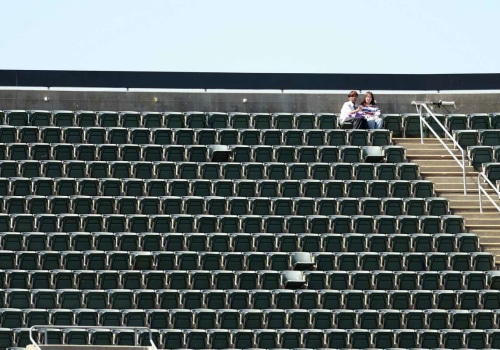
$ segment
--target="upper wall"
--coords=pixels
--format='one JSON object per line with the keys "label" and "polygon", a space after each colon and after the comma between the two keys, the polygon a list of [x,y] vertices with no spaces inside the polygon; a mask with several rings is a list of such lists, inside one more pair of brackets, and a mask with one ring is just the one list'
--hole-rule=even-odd
{"label": "upper wall", "polygon": [[[244,92],[159,92],[113,91],[67,91],[45,90],[0,90],[0,110],[19,109],[61,110],[128,111],[180,111],[227,112],[286,112],[339,113],[342,105],[347,99],[347,92],[334,94],[328,93],[310,93],[286,92],[282,93]],[[412,101],[455,101],[457,107],[435,107],[434,112],[439,113],[485,113],[500,112],[500,93],[444,94],[439,93],[419,94],[404,94],[378,93],[374,91],[376,99],[383,113],[416,113],[415,106],[410,105]],[[358,103],[363,96],[361,92]]]}

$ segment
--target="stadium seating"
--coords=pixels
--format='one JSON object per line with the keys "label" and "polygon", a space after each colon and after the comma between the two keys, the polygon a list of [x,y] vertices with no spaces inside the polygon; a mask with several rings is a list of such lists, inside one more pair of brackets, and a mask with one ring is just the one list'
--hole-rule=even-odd
{"label": "stadium seating", "polygon": [[[340,130],[335,113],[293,113],[81,111],[8,110],[0,130],[1,145],[0,176],[0,284],[0,347],[28,345],[28,328],[34,325],[81,325],[86,329],[38,329],[38,338],[53,343],[84,345],[132,344],[135,338],[146,344],[146,334],[132,331],[134,327],[151,327],[158,348],[376,348],[499,347],[497,324],[500,306],[499,281],[492,255],[481,251],[477,234],[466,232],[463,217],[451,213],[447,199],[436,196],[432,182],[421,179],[418,165],[407,161],[405,149],[392,143],[392,137],[415,137],[421,134],[417,115],[383,115],[385,130]],[[466,115],[438,115],[447,130],[454,133],[473,165],[498,181],[498,118],[480,114]],[[232,156],[227,161],[213,161],[210,145],[227,145]],[[127,326],[130,330],[105,332],[95,326]]]}

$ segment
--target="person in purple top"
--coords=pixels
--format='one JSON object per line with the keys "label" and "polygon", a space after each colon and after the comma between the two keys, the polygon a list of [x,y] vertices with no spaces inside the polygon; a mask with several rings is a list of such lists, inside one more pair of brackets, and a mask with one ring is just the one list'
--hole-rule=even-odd
{"label": "person in purple top", "polygon": [[381,113],[380,109],[376,104],[374,96],[371,91],[366,92],[362,102],[359,106],[361,109],[360,113],[362,113],[368,124],[368,129],[381,129],[383,121],[381,117]]}

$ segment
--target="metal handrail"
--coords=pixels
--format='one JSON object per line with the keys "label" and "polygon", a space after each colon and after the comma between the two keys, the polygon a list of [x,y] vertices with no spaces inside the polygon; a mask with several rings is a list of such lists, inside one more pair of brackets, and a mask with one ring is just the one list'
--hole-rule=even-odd
{"label": "metal handrail", "polygon": [[35,325],[30,328],[29,332],[29,336],[31,343],[37,348],[35,349],[42,350],[39,346],[35,341],[32,333],[34,329],[42,328],[63,329],[83,329],[87,330],[98,329],[106,329],[110,330],[119,329],[126,329],[141,330],[145,330],[149,332],[149,340],[151,345],[154,350],[157,350],[157,348],[153,341],[153,338],[151,329],[147,327],[134,327],[112,326],[91,326],[93,327],[85,326],[75,326],[53,325]]}
{"label": "metal handrail", "polygon": [[[445,126],[439,121],[435,115],[430,109],[427,104],[430,103],[440,105],[454,105],[454,102],[447,102],[439,101],[438,103],[415,101],[411,103],[416,106],[417,112],[419,113],[420,129],[420,133],[421,143],[424,144],[424,129],[424,125],[429,129],[436,138],[443,146],[457,163],[462,170],[463,184],[464,194],[467,194],[466,175],[465,151],[458,143],[455,139],[449,132]],[[444,142],[440,136],[439,136],[425,119],[422,113],[422,107],[427,111],[434,120],[441,128],[444,132],[447,137],[451,140],[456,149],[460,151],[462,159],[460,161],[457,157],[448,146]]]}
{"label": "metal handrail", "polygon": [[499,206],[495,203],[493,198],[489,195],[481,184],[481,178],[486,181],[486,182],[490,187],[490,188],[494,190],[496,194],[500,197],[500,192],[488,178],[484,172],[482,172],[478,174],[478,179],[477,181],[478,185],[479,205],[481,214],[483,212],[482,199],[482,195],[483,193],[486,197],[493,205],[499,212],[500,210],[500,206]]}

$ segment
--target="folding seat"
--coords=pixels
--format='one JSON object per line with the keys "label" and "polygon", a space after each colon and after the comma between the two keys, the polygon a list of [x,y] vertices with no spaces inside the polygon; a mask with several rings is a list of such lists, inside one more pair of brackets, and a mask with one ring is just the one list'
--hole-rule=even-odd
{"label": "folding seat", "polygon": [[[31,190],[32,184],[29,178],[18,177],[14,177],[9,179],[10,185],[10,191],[6,190],[7,194],[13,194],[13,196],[5,196],[5,201],[4,205],[7,212],[24,212],[26,206],[25,199],[21,196],[26,196],[31,194]],[[5,185],[8,186],[7,182]]]}
{"label": "folding seat", "polygon": [[318,158],[317,157],[317,147],[315,146],[298,146],[296,149],[297,155],[297,159],[299,162],[306,163],[316,162]]}
{"label": "folding seat", "polygon": [[417,347],[417,331],[412,329],[396,329],[395,331],[394,329],[395,339],[395,346],[401,348],[413,348]]}
{"label": "folding seat", "polygon": [[164,214],[179,214],[183,212],[184,210],[182,199],[182,197],[178,196],[162,196],[160,199],[160,203]]}
{"label": "folding seat", "polygon": [[25,126],[29,125],[29,119],[28,112],[24,110],[8,110],[4,112],[5,114],[5,119],[6,123],[5,124],[17,126]]}
{"label": "folding seat", "polygon": [[350,271],[351,278],[352,282],[352,287],[355,289],[362,290],[366,290],[371,289],[372,283],[372,278],[371,274],[367,271]]}
{"label": "folding seat", "polygon": [[433,234],[432,236],[434,243],[435,249],[439,252],[446,252],[444,253],[454,252],[456,248],[456,239],[455,235],[451,234],[445,234]]}
{"label": "folding seat", "polygon": [[462,330],[452,329],[442,330],[442,345],[446,348],[455,348],[453,349],[463,348],[464,344],[464,334]]}
{"label": "folding seat", "polygon": [[387,349],[393,347],[394,343],[394,335],[393,330],[383,329],[373,329],[369,331],[373,334],[374,347],[379,348],[383,348]]}
{"label": "folding seat", "polygon": [[347,136],[348,144],[352,146],[368,146],[368,131],[366,130],[354,129],[349,129],[351,130],[347,130]]}
{"label": "folding seat", "polygon": [[[296,329],[292,329],[288,330],[283,329],[281,330],[277,330],[278,338],[278,343],[280,347],[287,348],[292,348],[300,346],[301,342],[301,331]],[[313,344],[314,340],[306,340],[306,344]],[[321,341],[315,344],[323,344]],[[323,333],[320,333],[322,338]]]}
{"label": "folding seat", "polygon": [[473,266],[475,271],[488,271],[492,269],[494,265],[494,261],[493,257],[491,253],[485,252],[473,252],[475,253],[471,253],[472,261]]}
{"label": "folding seat", "polygon": [[218,128],[227,128],[229,119],[228,115],[225,113],[213,112],[209,112],[211,113],[207,113],[207,125],[208,127],[217,129]]}
{"label": "folding seat", "polygon": [[[434,117],[431,115],[427,115],[427,113],[424,117],[426,121],[429,125],[427,128],[432,130],[440,136],[444,136],[445,131],[446,127],[445,124],[446,116],[442,114],[435,114]],[[431,134],[430,130],[429,129],[429,134]]]}
{"label": "folding seat", "polygon": [[167,161],[181,162],[185,160],[185,147],[181,145],[165,145],[164,148],[165,155],[164,159]]}
{"label": "folding seat", "polygon": [[355,163],[354,162],[353,167],[354,178],[358,180],[374,180],[375,176],[374,177],[375,169],[373,164],[365,163]]}
{"label": "folding seat", "polygon": [[239,132],[239,138],[240,142],[244,145],[250,145],[248,146],[258,145],[261,143],[260,138],[260,132],[259,130],[251,129],[240,129]]}
{"label": "folding seat", "polygon": [[330,198],[343,197],[346,193],[346,186],[343,180],[324,180],[322,182],[324,186],[324,196]]}
{"label": "folding seat", "polygon": [[[389,307],[389,299],[385,290],[367,290],[366,292],[367,304],[368,308],[374,310],[385,309]],[[379,284],[381,284],[380,281],[379,282],[374,284],[374,285],[377,289]],[[363,327],[363,325],[360,326],[363,328],[367,328],[368,327]],[[377,327],[372,327],[375,328],[379,328]]]}
{"label": "folding seat", "polygon": [[463,129],[470,129],[474,130],[489,129],[490,127],[490,117],[488,114],[484,113],[476,113],[468,115],[468,119],[469,125],[468,127]]}
{"label": "folding seat", "polygon": [[[126,161],[140,161],[142,157],[141,154],[141,149],[142,148],[137,145],[133,145],[122,144],[118,145],[119,152],[121,156],[121,160]],[[146,159],[149,161],[157,161],[161,160],[161,157],[158,157],[154,159]],[[147,146],[150,147],[156,147],[156,145],[150,145],[152,146]],[[114,159],[109,159],[112,160],[116,160],[115,156]],[[160,149],[159,147],[160,151],[161,153],[161,147]]]}
{"label": "folding seat", "polygon": [[296,148],[292,146],[274,146],[273,148],[275,151],[275,155],[274,159],[278,162],[283,163],[290,163],[296,161]]}
{"label": "folding seat", "polygon": [[170,128],[184,128],[185,126],[185,117],[183,113],[177,112],[165,112],[164,115],[165,123],[165,127]]}
{"label": "folding seat", "polygon": [[221,174],[224,179],[239,179],[243,178],[243,174],[242,165],[241,163],[222,163],[221,166]]}
{"label": "folding seat", "polygon": [[500,294],[498,291],[486,290],[482,290],[484,291],[479,291],[479,292],[481,296],[481,301],[484,309],[494,309],[499,308],[500,302]]}
{"label": "folding seat", "polygon": [[[8,288],[5,293],[6,294],[5,299],[5,306],[11,309],[26,309],[31,307],[31,297],[30,292],[26,288],[20,289],[22,288]],[[2,314],[0,318],[2,321],[2,326],[6,326],[11,327],[5,324],[6,318],[10,318]],[[14,327],[20,327],[23,325],[11,325]],[[15,314],[13,315],[13,318],[16,318]],[[10,309],[3,309],[4,311]],[[23,315],[18,315],[21,317]]]}
{"label": "folding seat", "polygon": [[33,215],[29,214],[11,214],[12,222],[12,227],[14,231],[19,232],[30,232],[34,230],[35,226],[35,218]]}
{"label": "folding seat", "polygon": [[[320,180],[329,180],[332,175],[332,167],[327,163],[313,163],[309,165],[310,170],[310,174],[313,179]],[[335,166],[333,167],[335,175],[341,178],[348,176],[343,173],[351,170],[350,168],[346,170],[342,169],[336,169],[339,167]]]}
{"label": "folding seat", "polygon": [[205,202],[203,197],[189,196],[187,196],[182,198],[182,203],[181,207],[183,213],[194,215],[201,214],[203,214],[205,210]]}
{"label": "folding seat", "polygon": [[29,146],[28,144],[18,143],[10,143],[8,144],[7,145],[7,155],[9,160],[28,160],[29,158]]}
{"label": "folding seat", "polygon": [[235,145],[239,144],[238,130],[232,129],[218,129],[217,132],[217,139],[219,140],[219,144],[224,145]]}
{"label": "folding seat", "polygon": [[266,130],[261,130],[262,145],[275,146],[280,146],[282,143],[282,134],[280,130],[270,129]]}
{"label": "folding seat", "polygon": [[304,134],[302,130],[292,129],[284,129],[283,131],[282,129],[283,139],[283,145],[295,146],[299,146],[304,145]]}
{"label": "folding seat", "polygon": [[464,333],[466,346],[471,349],[480,349],[485,348],[488,343],[487,342],[487,334],[485,331],[481,330],[465,330]]}
{"label": "folding seat", "polygon": [[272,252],[276,250],[276,242],[274,234],[266,233],[257,233],[252,235],[254,238],[253,243],[254,241],[254,250],[255,250],[259,252]]}
{"label": "folding seat", "polygon": [[431,253],[427,253],[428,261],[428,270],[431,271],[449,270],[450,268],[449,256],[445,253],[435,252]]}
{"label": "folding seat", "polygon": [[444,233],[448,233],[455,234],[459,233],[464,232],[464,219],[462,216],[458,215],[443,215],[441,216],[442,222],[442,228]]}
{"label": "folding seat", "polygon": [[47,238],[46,234],[38,232],[26,232],[25,234],[24,232],[24,237],[26,248],[29,251],[42,251],[46,250],[47,242],[46,240]]}
{"label": "folding seat", "polygon": [[239,217],[235,215],[222,215],[220,216],[219,217],[219,221],[220,231],[229,233],[236,232],[240,232],[240,227],[241,229]]}
{"label": "folding seat", "polygon": [[[349,346],[348,333],[345,329],[329,329],[325,330],[325,341],[324,343],[327,347],[332,348],[338,347],[339,348],[345,348]],[[313,330],[308,330],[308,333],[315,331]],[[317,339],[319,343],[321,339]]]}
{"label": "folding seat", "polygon": [[2,142],[9,143],[14,143],[18,141],[18,137],[17,136],[18,132],[18,128],[14,126],[6,125],[2,125],[2,127],[0,130],[0,136],[2,140],[5,140]]}
{"label": "folding seat", "polygon": [[271,129],[273,125],[273,118],[270,114],[264,113],[253,113],[255,114],[251,114],[251,116],[252,126],[256,129]]}
{"label": "folding seat", "polygon": [[479,144],[485,146],[495,146],[500,144],[500,134],[499,129],[495,128],[494,127],[493,123],[492,122],[492,126],[494,130],[479,130]]}
{"label": "folding seat", "polygon": [[134,127],[129,127],[128,131],[129,135],[128,137],[130,140],[132,144],[134,144],[143,145],[152,143],[151,140],[151,135],[150,130],[146,128]]}
{"label": "folding seat", "polygon": [[318,161],[322,162],[331,163],[338,162],[339,160],[339,151],[338,147],[334,146],[318,146],[320,147],[316,147],[318,151],[318,158],[317,156]]}
{"label": "folding seat", "polygon": [[175,144],[180,145],[193,145],[194,143],[195,138],[194,131],[193,129],[185,128],[179,128],[175,129],[172,129],[173,133],[173,137]]}
{"label": "folding seat", "polygon": [[267,309],[262,311],[264,318],[263,322],[264,326],[263,328],[270,329],[281,329],[286,328],[287,320],[287,315],[283,309]]}
{"label": "folding seat", "polygon": [[289,113],[273,113],[272,116],[273,127],[277,129],[291,129],[295,128],[295,119],[293,114]]}
{"label": "folding seat", "polygon": [[404,163],[397,163],[396,166],[397,170],[397,174],[400,180],[418,180],[420,177],[419,172],[419,168],[418,164],[414,163],[406,163],[402,162]]}
{"label": "folding seat", "polygon": [[387,130],[379,129],[375,129],[377,130],[369,130],[368,134],[369,144],[372,146],[384,146],[391,145],[392,143],[392,136],[391,131]]}
{"label": "folding seat", "polygon": [[479,135],[477,130],[455,130],[457,131],[453,131],[453,135],[456,141],[462,148],[466,149],[471,146],[475,146],[479,144],[478,143]]}
{"label": "folding seat", "polygon": [[[420,224],[419,219],[417,216],[407,215],[400,215],[396,217],[397,219],[397,226],[399,233],[406,234],[408,234],[420,232]],[[431,233],[433,232],[427,232],[423,230],[422,231],[422,232]]]}
{"label": "folding seat", "polygon": [[[465,282],[464,289],[473,290],[481,290],[486,288],[487,284],[490,285],[492,281],[487,280],[487,276],[485,272],[479,271],[470,271],[466,272],[461,272],[464,274],[464,278]],[[497,289],[499,288],[495,288],[493,289]]]}
{"label": "folding seat", "polygon": [[341,198],[337,198],[338,212],[341,215],[357,215],[359,212],[359,202],[357,198],[349,197],[343,197]]}
{"label": "folding seat", "polygon": [[154,144],[159,145],[171,145],[173,142],[172,130],[170,129],[155,128],[150,130],[152,130],[152,140]]}
{"label": "folding seat", "polygon": [[316,124],[317,117],[315,114],[309,113],[297,113],[294,115],[295,123],[295,127],[299,129],[315,129],[317,125]]}
{"label": "folding seat", "polygon": [[468,129],[469,123],[469,116],[465,114],[448,114],[447,116],[446,114],[445,125],[446,127],[449,132],[464,130]]}
{"label": "folding seat", "polygon": [[[225,308],[217,310],[220,328],[225,329],[237,329],[241,328],[241,316],[239,310]],[[240,291],[235,290],[233,291],[229,291],[230,295],[233,292],[240,294]]]}
{"label": "folding seat", "polygon": [[495,328],[495,320],[496,315],[494,314],[496,313],[491,310],[479,309],[475,310],[471,310],[473,326],[473,327],[470,328],[483,329],[490,329]]}
{"label": "folding seat", "polygon": [[359,328],[366,329],[376,329],[380,327],[379,315],[378,311],[374,310],[358,310],[354,311],[356,312],[358,320]]}
{"label": "folding seat", "polygon": [[315,120],[316,126],[312,128],[318,127],[320,129],[337,129],[338,127],[337,115],[330,113],[319,113],[315,115]]}
{"label": "folding seat", "polygon": [[345,145],[340,145],[339,148],[339,161],[349,163],[357,163],[361,162],[361,149],[359,146]]}
{"label": "folding seat", "polygon": [[317,147],[325,145],[325,136],[326,136],[323,130],[313,129],[311,130],[305,130],[303,131],[304,137],[304,142],[309,146],[313,146]]}
{"label": "folding seat", "polygon": [[264,166],[262,163],[252,162],[242,163],[242,168],[244,176],[247,179],[251,179],[256,180],[265,178],[264,177]]}
{"label": "folding seat", "polygon": [[327,145],[332,146],[340,146],[347,145],[347,134],[345,130],[338,129],[334,129],[332,130],[328,130],[326,133],[326,141]]}
{"label": "folding seat", "polygon": [[352,348],[365,348],[370,346],[371,342],[371,338],[370,333],[368,330],[351,329],[346,331],[349,335],[349,340]]}
{"label": "folding seat", "polygon": [[476,171],[480,171],[483,163],[487,163],[495,161],[494,160],[493,150],[492,146],[475,145],[467,147],[467,152],[469,160],[472,165]]}

